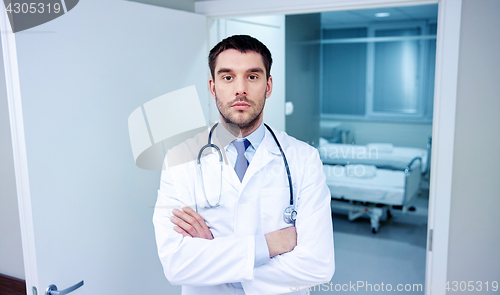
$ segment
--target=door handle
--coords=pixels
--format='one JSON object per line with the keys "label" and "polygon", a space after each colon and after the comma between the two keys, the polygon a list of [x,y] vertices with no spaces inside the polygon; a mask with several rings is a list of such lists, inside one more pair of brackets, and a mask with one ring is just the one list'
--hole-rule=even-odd
{"label": "door handle", "polygon": [[48,287],[46,291],[45,295],[63,295],[71,292],[83,286],[84,282],[83,279],[82,281],[64,290],[58,290],[56,285],[53,284]]}

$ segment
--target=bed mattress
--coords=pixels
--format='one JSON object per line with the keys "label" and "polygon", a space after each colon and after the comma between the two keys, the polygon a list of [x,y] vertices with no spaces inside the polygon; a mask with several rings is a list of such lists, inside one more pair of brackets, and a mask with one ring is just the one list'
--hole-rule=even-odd
{"label": "bed mattress", "polygon": [[405,176],[403,171],[399,171],[383,169],[377,169],[376,175],[371,178],[356,177],[347,175],[345,166],[336,165],[324,165],[323,167],[326,177],[326,182],[330,190],[332,197],[340,199],[353,200],[365,202],[386,204],[389,205],[403,205],[404,201],[405,187]]}
{"label": "bed mattress", "polygon": [[402,147],[394,147],[391,152],[379,151],[374,148],[368,148],[368,146],[362,145],[337,144],[329,143],[325,143],[327,140],[322,140],[318,149],[321,159],[324,164],[342,165],[351,164],[361,164],[374,165],[378,167],[389,167],[395,169],[399,169],[403,170],[415,157],[421,157],[422,161],[421,170],[423,174],[427,169],[427,150],[423,149]]}

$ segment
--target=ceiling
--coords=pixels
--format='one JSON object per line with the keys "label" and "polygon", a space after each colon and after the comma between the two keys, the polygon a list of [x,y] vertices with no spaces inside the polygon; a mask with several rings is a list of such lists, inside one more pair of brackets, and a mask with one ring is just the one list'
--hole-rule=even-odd
{"label": "ceiling", "polygon": [[[437,20],[438,8],[438,4],[433,4],[431,5],[409,6],[386,8],[366,9],[342,11],[321,12],[321,18],[322,26],[325,27],[355,24],[363,24],[375,22],[390,21],[403,21],[429,19],[430,20]],[[194,12],[194,3],[202,1],[210,1],[208,0],[127,0],[130,1],[153,5],[188,11]],[[374,14],[379,12],[390,12],[390,17],[378,18]]]}
{"label": "ceiling", "polygon": [[[432,5],[409,6],[403,7],[383,8],[354,10],[346,11],[339,11],[325,12],[321,13],[321,19],[322,27],[355,24],[368,23],[386,21],[406,21],[427,19],[428,20],[437,20],[438,11],[438,7],[437,3]],[[386,12],[390,13],[390,16],[386,17],[375,17],[375,13]]]}

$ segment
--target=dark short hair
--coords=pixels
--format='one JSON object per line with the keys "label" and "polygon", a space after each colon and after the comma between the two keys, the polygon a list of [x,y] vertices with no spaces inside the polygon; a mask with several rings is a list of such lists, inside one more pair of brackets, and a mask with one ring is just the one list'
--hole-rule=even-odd
{"label": "dark short hair", "polygon": [[234,35],[225,39],[220,42],[210,51],[208,59],[209,59],[209,65],[212,77],[215,78],[215,75],[214,75],[216,60],[219,54],[224,51],[230,49],[235,49],[243,53],[250,51],[252,51],[260,54],[262,57],[266,72],[266,78],[269,79],[272,60],[271,54],[268,48],[261,42],[255,38],[247,35]]}

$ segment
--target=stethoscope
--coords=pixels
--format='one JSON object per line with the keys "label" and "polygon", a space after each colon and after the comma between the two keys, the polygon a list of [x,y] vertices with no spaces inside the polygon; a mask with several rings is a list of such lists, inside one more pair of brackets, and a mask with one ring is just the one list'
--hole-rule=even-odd
{"label": "stethoscope", "polygon": [[[219,206],[221,197],[222,183],[222,174],[223,158],[222,153],[220,149],[217,145],[211,143],[212,136],[213,132],[218,124],[217,122],[210,130],[208,139],[208,143],[200,149],[197,159],[197,162],[200,172],[203,189],[204,196],[206,201],[210,208],[214,208]],[[208,199],[206,194],[201,164],[201,158],[203,151],[207,148],[214,148],[218,154],[221,173],[219,190],[219,194],[216,205],[212,205]],[[278,140],[271,128],[266,124],[264,123],[265,126],[271,134],[275,141],[279,149],[284,162],[285,167],[287,174],[289,184],[290,196],[290,205],[284,211],[283,217],[285,222],[289,224],[294,223],[296,219],[297,213],[294,208],[293,190],[292,183],[291,175],[286,157]],[[196,212],[197,210],[197,203],[195,198]]]}

